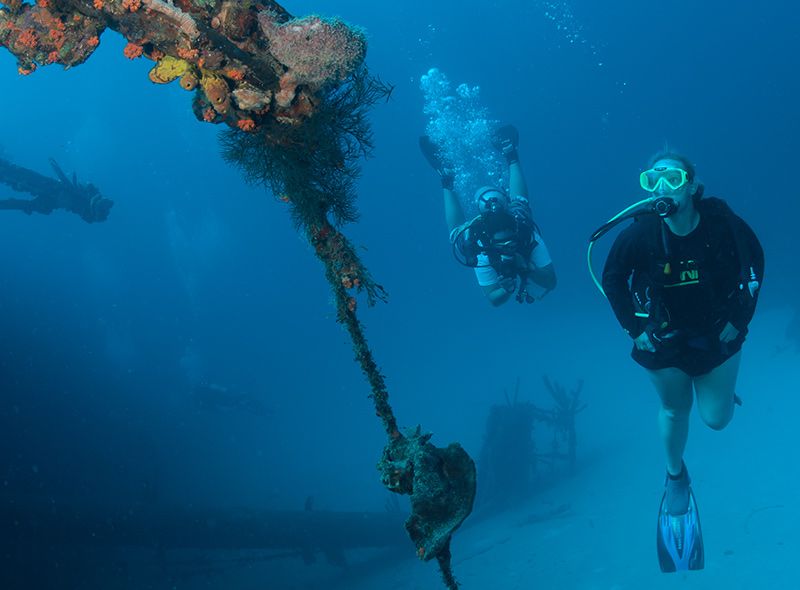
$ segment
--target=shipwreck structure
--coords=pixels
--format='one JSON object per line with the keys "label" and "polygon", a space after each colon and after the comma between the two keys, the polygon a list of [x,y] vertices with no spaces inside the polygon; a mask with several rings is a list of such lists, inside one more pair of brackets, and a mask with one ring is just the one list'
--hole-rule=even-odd
{"label": "shipwreck structure", "polygon": [[[254,511],[202,509],[189,507],[168,508],[146,504],[134,504],[118,509],[63,504],[54,500],[42,502],[4,498],[0,504],[0,525],[4,533],[0,545],[0,583],[5,588],[66,588],[107,586],[126,582],[131,572],[120,571],[106,563],[93,566],[84,563],[86,556],[100,554],[112,562],[130,558],[132,567],[161,572],[165,576],[223,573],[231,560],[246,562],[293,558],[312,564],[320,557],[339,567],[347,566],[347,552],[353,549],[400,548],[408,543],[402,532],[403,515],[398,511],[372,512],[336,512],[312,510]],[[87,569],[100,569],[99,576],[87,575]],[[87,578],[103,580],[100,584],[87,584]]]}
{"label": "shipwreck structure", "polygon": [[368,109],[391,94],[391,88],[372,76],[365,67],[366,41],[362,32],[340,20],[312,16],[295,18],[274,1],[209,0],[39,0],[32,4],[17,0],[0,3],[0,44],[17,57],[19,74],[28,75],[46,65],[78,66],[97,49],[106,30],[111,29],[126,37],[125,59],[151,59],[150,82],[177,83],[191,95],[191,107],[198,120],[227,128],[221,139],[224,158],[241,169],[247,181],[267,187],[277,199],[286,203],[299,232],[307,238],[321,262],[335,300],[336,316],[351,337],[356,360],[368,381],[374,406],[388,439],[378,466],[384,485],[394,493],[411,495],[412,514],[404,524],[421,560],[437,559],[447,588],[459,587],[451,570],[450,537],[472,510],[476,487],[474,462],[457,442],[441,449],[431,444],[431,435],[418,427],[401,431],[388,401],[388,390],[356,313],[359,296],[371,305],[387,298],[384,289],[373,278],[342,231],[342,225],[357,220],[355,182],[360,172],[360,161],[373,148]]}
{"label": "shipwreck structure", "polygon": [[[520,401],[519,394],[520,383],[518,378],[511,396],[504,390],[505,403],[493,405],[488,414],[479,464],[482,478],[482,500],[497,505],[503,505],[528,497],[534,489],[543,468],[554,474],[560,465],[570,474],[575,470],[577,445],[576,416],[586,408],[580,397],[583,387],[582,380],[570,391],[556,381],[544,376],[544,385],[553,403],[551,407],[543,408],[529,401]],[[550,434],[549,448],[538,448],[534,436],[538,425],[542,426],[545,433]]]}

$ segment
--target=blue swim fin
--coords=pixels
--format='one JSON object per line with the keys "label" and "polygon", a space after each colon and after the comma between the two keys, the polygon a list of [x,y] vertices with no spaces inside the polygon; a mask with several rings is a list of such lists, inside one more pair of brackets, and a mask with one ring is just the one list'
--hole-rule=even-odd
{"label": "blue swim fin", "polygon": [[690,488],[689,493],[689,508],[686,514],[678,516],[671,516],[667,511],[665,499],[665,493],[659,509],[657,531],[657,550],[660,568],[662,572],[666,573],[687,570],[699,570],[704,568],[704,549],[699,515],[694,495]]}

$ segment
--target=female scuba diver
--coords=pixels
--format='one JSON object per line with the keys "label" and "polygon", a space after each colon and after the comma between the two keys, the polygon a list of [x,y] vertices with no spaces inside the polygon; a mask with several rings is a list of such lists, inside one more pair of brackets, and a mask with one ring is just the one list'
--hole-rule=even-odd
{"label": "female scuba diver", "polygon": [[620,213],[591,237],[591,244],[620,221],[634,217],[636,221],[619,234],[611,249],[603,271],[602,287],[620,324],[633,340],[632,358],[646,370],[661,400],[658,423],[666,452],[667,477],[659,515],[657,546],[662,571],[702,568],[704,563],[702,539],[697,509],[683,457],[688,435],[690,412],[695,394],[701,419],[714,430],[721,430],[732,420],[735,403],[741,403],[734,392],[743,345],[755,308],[764,270],[763,249],[751,228],[720,199],[703,197],[703,185],[697,181],[693,164],[682,154],[666,151],[656,154],[640,177],[640,186],[653,196]]}
{"label": "female scuba diver", "polygon": [[[458,195],[453,191],[454,179],[452,171],[440,158],[436,147],[427,136],[420,137],[420,147],[425,158],[440,175],[443,192],[445,216],[455,257],[462,264],[474,268],[478,282],[484,294],[493,306],[499,306],[509,301],[516,291],[515,300],[521,303],[532,303],[556,287],[556,277],[551,258],[537,226],[533,220],[528,200],[528,189],[518,157],[518,133],[515,127],[508,125],[496,130],[494,144],[503,152],[509,168],[510,195],[500,187],[484,186],[475,191],[474,200],[480,214],[467,222]],[[530,289],[531,282],[539,287],[539,293],[533,294]]]}

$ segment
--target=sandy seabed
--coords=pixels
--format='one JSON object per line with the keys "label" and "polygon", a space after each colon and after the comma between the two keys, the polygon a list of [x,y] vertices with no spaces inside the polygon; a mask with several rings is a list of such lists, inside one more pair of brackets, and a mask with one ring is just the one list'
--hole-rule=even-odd
{"label": "sandy seabed", "polygon": [[[785,340],[785,326],[792,313],[788,309],[763,313],[746,346],[737,390],[745,402],[724,432],[714,432],[703,426],[695,412],[686,456],[699,505],[706,550],[706,566],[703,571],[661,574],[655,550],[656,514],[663,487],[663,458],[655,430],[655,418],[610,424],[605,441],[598,435],[585,450],[576,475],[532,497],[527,504],[493,517],[466,524],[453,538],[453,558],[455,573],[464,590],[551,588],[583,590],[701,589],[720,588],[731,590],[800,588],[800,573],[795,569],[800,542],[795,530],[800,522],[800,507],[792,499],[798,486],[797,434],[794,425],[800,391],[800,352]],[[428,590],[443,588],[435,562],[421,563],[410,549],[408,558],[384,560],[353,567],[336,582],[324,585],[330,590]],[[538,517],[557,512],[567,505],[569,509],[555,517],[543,520]]]}

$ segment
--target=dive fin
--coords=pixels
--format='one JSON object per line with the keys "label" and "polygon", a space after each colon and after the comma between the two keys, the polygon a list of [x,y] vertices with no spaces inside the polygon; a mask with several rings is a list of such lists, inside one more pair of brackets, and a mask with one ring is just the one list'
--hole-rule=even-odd
{"label": "dive fin", "polygon": [[52,157],[49,160],[51,166],[61,182],[68,186],[74,185],[73,184],[66,175],[56,161]]}
{"label": "dive fin", "polygon": [[519,144],[519,131],[515,126],[511,124],[500,126],[494,133],[494,143],[496,148],[503,150],[510,146],[515,150]]}
{"label": "dive fin", "polygon": [[437,146],[432,142],[429,136],[424,135],[419,137],[419,143],[420,149],[423,155],[432,168],[437,171],[440,175],[444,173],[445,167],[439,154]]}
{"label": "dive fin", "polygon": [[667,512],[666,501],[666,492],[663,497],[659,508],[657,528],[657,552],[661,571],[665,573],[688,570],[699,570],[704,568],[704,547],[698,510],[693,491],[689,489],[689,507],[687,513],[679,516],[672,516]]}

